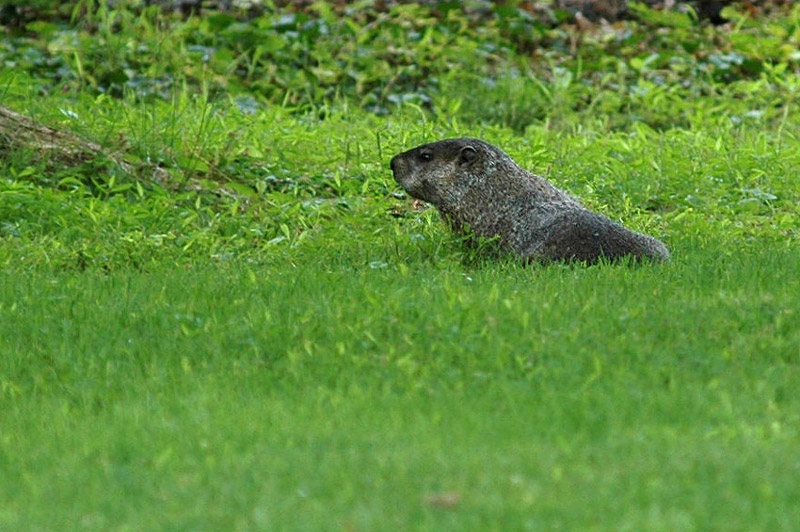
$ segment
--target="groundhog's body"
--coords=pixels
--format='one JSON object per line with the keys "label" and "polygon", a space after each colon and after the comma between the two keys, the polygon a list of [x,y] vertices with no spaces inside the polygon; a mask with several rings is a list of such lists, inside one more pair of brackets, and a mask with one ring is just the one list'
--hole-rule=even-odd
{"label": "groundhog's body", "polygon": [[574,198],[542,178],[519,167],[510,157],[494,146],[476,139],[463,138],[446,140],[420,146],[392,158],[391,165],[395,179],[413,197],[435,205],[457,232],[467,227],[475,234],[487,238],[498,237],[502,246],[527,259],[538,260],[573,260],[591,262],[604,258],[611,260],[626,256],[642,259],[667,260],[670,255],[665,245],[657,239],[630,230],[601,215],[588,210]]}

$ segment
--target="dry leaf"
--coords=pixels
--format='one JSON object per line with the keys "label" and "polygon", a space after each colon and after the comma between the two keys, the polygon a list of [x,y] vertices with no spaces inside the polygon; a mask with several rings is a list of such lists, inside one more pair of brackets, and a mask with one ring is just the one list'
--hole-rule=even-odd
{"label": "dry leaf", "polygon": [[443,508],[453,508],[459,504],[461,500],[461,494],[457,492],[443,492],[439,493],[434,493],[427,495],[424,499],[425,504],[432,506]]}

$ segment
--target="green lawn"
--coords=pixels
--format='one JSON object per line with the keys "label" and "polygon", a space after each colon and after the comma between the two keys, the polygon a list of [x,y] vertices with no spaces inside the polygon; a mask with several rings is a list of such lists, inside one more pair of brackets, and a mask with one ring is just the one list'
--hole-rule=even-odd
{"label": "green lawn", "polygon": [[[128,155],[135,176],[105,159],[66,165],[38,150],[13,145],[0,135],[0,532],[87,531],[459,530],[692,531],[794,531],[800,529],[800,179],[800,32],[800,6],[726,13],[734,23],[714,29],[684,13],[638,9],[631,20],[581,31],[564,20],[533,23],[520,1],[461,12],[450,5],[347,9],[322,3],[306,9],[204,14],[187,18],[119,4],[35,1],[17,14],[30,19],[16,26],[0,16],[0,104]],[[603,214],[667,242],[674,258],[666,264],[523,265],[450,234],[435,210],[415,207],[391,177],[390,157],[424,142],[457,135],[484,138]],[[168,177],[151,180],[154,165]]]}
{"label": "green lawn", "polygon": [[1,445],[3,530],[293,530],[312,529],[377,530],[554,530],[792,530],[800,518],[798,478],[800,357],[798,255],[784,245],[680,253],[673,263],[656,267],[523,268],[508,264],[460,269],[421,265],[376,269],[324,265],[318,260],[282,267],[233,265],[139,272],[36,274],[3,273],[0,291],[3,408]]}

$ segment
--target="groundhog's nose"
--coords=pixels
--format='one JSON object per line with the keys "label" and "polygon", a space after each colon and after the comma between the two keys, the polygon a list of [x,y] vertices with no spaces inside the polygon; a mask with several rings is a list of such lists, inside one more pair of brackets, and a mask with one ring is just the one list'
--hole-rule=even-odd
{"label": "groundhog's nose", "polygon": [[397,158],[396,156],[392,158],[390,162],[390,167],[393,172],[396,172],[396,162]]}

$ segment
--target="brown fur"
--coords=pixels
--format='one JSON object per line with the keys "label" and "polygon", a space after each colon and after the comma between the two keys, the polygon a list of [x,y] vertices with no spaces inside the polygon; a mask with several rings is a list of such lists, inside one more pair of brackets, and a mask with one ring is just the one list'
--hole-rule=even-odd
{"label": "brown fur", "polygon": [[668,260],[670,255],[665,245],[655,238],[632,231],[604,216],[588,210],[575,198],[554,186],[548,181],[521,168],[504,152],[480,139],[458,138],[426,144],[395,156],[390,163],[396,180],[412,197],[434,204],[455,231],[468,229],[478,236],[490,238],[499,237],[501,246],[526,259],[594,262],[601,258],[612,260],[627,256],[637,259]]}

